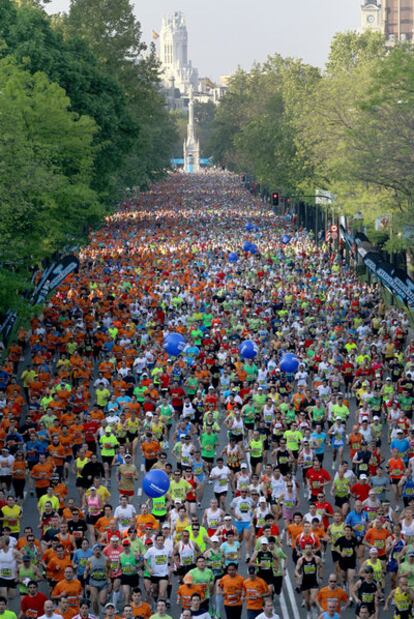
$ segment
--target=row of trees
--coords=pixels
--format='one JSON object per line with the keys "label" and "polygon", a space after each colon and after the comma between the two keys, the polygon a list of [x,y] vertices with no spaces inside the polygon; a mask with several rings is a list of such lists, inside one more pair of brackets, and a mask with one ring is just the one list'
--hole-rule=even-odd
{"label": "row of trees", "polygon": [[148,49],[142,41],[140,27],[129,0],[72,0],[68,14],[49,17],[38,0],[0,0],[0,311],[20,304],[20,294],[28,285],[31,267],[66,246],[77,244],[90,225],[95,225],[120,197],[126,187],[144,187],[163,172],[168,165],[176,135],[175,125],[167,111],[159,87],[159,67],[153,47]]}
{"label": "row of trees", "polygon": [[360,211],[369,230],[373,231],[373,222],[378,217],[389,213],[391,221],[387,244],[389,250],[410,249],[411,241],[404,236],[405,225],[413,223],[414,208],[414,47],[406,43],[389,49],[381,35],[373,33],[346,33],[337,35],[333,41],[328,62],[323,72],[296,59],[284,59],[277,54],[248,72],[239,70],[231,80],[230,87],[216,113],[211,142],[214,160],[238,171],[250,173],[262,183],[286,196],[299,198],[313,196],[317,188],[331,191],[336,197],[335,208],[350,216]]}

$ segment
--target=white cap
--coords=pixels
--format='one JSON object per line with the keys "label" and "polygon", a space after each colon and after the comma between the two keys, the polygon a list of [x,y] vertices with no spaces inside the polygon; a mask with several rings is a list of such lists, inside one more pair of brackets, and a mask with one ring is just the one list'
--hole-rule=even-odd
{"label": "white cap", "polygon": [[214,535],[209,539],[213,542],[219,542],[220,540],[218,536]]}
{"label": "white cap", "polygon": [[245,463],[241,463],[240,467],[243,468],[247,468],[247,464]]}
{"label": "white cap", "polygon": [[266,537],[261,537],[260,540],[260,544],[268,544],[268,538]]}
{"label": "white cap", "polygon": [[359,479],[368,479],[367,475],[365,474],[361,474],[359,477]]}
{"label": "white cap", "polygon": [[262,496],[259,498],[259,503],[266,503],[266,498]]}

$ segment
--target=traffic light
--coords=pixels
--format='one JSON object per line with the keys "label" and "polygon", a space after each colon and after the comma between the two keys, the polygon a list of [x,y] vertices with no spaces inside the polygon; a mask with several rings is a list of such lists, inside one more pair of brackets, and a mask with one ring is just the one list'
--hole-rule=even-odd
{"label": "traffic light", "polygon": [[272,205],[274,206],[278,206],[279,202],[279,194],[277,192],[273,192],[275,193],[272,193]]}

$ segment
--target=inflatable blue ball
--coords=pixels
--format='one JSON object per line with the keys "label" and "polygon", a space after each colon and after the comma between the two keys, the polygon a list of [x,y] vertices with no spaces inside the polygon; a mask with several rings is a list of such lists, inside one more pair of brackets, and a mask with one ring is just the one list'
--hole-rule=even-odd
{"label": "inflatable blue ball", "polygon": [[288,244],[290,242],[291,238],[289,235],[283,235],[281,239],[282,243],[284,244]]}
{"label": "inflatable blue ball", "polygon": [[163,346],[168,355],[173,356],[178,356],[184,350],[186,346],[186,342],[183,336],[179,333],[169,333],[164,339],[164,343]]}
{"label": "inflatable blue ball", "polygon": [[245,230],[248,232],[253,231],[255,227],[252,223],[248,222],[245,226]]}
{"label": "inflatable blue ball", "polygon": [[230,252],[228,258],[229,262],[232,263],[236,263],[238,260],[238,254],[234,252]]}
{"label": "inflatable blue ball", "polygon": [[243,244],[242,249],[243,247],[243,251],[247,252],[250,251],[251,244],[250,241],[245,241]]}
{"label": "inflatable blue ball", "polygon": [[249,252],[254,255],[258,253],[258,248],[256,244],[251,243],[250,245]]}
{"label": "inflatable blue ball", "polygon": [[143,481],[143,490],[148,497],[153,498],[158,498],[165,495],[168,491],[170,486],[170,481],[168,476],[163,470],[159,470],[155,469],[150,471],[145,474]]}
{"label": "inflatable blue ball", "polygon": [[290,374],[296,373],[298,369],[299,365],[299,361],[297,357],[292,353],[286,353],[282,358],[280,364],[280,369],[284,372]]}
{"label": "inflatable blue ball", "polygon": [[248,359],[252,359],[256,356],[258,352],[258,348],[257,346],[253,341],[249,340],[244,340],[241,344],[239,348],[240,356],[243,358]]}

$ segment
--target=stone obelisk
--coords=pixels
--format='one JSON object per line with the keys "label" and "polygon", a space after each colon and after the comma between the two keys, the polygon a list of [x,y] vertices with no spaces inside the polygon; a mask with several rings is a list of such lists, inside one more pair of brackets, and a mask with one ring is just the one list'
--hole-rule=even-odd
{"label": "stone obelisk", "polygon": [[184,143],[184,171],[187,173],[198,173],[200,170],[200,156],[199,141],[196,139],[194,127],[194,106],[193,91],[190,87],[189,95],[188,118],[187,133],[187,137]]}

